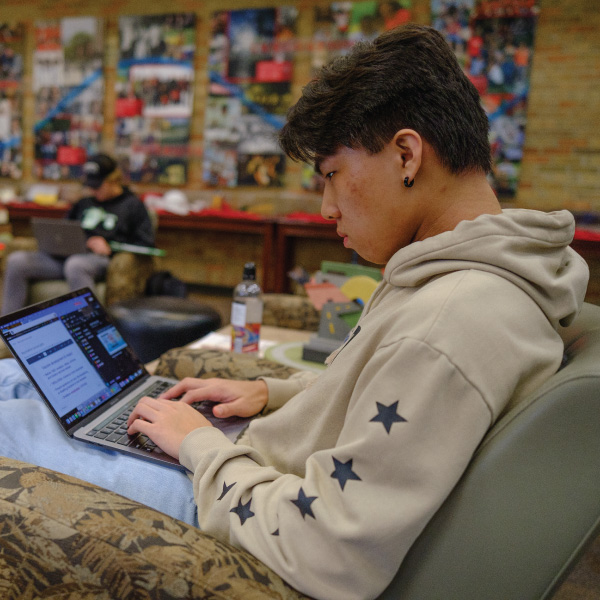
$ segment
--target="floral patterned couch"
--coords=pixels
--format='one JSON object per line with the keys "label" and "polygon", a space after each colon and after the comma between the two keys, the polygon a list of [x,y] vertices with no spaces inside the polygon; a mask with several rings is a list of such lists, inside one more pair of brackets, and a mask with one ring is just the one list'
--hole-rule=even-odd
{"label": "floral patterned couch", "polygon": [[[251,555],[203,533],[199,530],[140,504],[98,487],[59,473],[9,459],[0,458],[0,597],[4,600],[22,600],[46,597],[62,598],[122,600],[141,599],[263,599],[298,600],[306,597],[291,588],[277,575]],[[155,372],[167,376],[221,376],[240,379],[265,375],[287,378],[295,369],[265,360],[208,349],[191,351],[183,348],[169,351],[161,357]]]}

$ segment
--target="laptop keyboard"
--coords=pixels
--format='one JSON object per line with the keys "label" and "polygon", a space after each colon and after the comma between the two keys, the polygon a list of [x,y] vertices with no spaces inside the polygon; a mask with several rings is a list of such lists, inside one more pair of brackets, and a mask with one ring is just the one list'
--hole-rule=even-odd
{"label": "laptop keyboard", "polygon": [[139,433],[132,435],[127,434],[127,421],[129,416],[138,402],[142,397],[147,396],[155,398],[173,385],[165,381],[158,381],[135,397],[125,406],[122,412],[113,415],[103,422],[87,433],[88,436],[106,440],[112,442],[125,446],[131,446],[149,452],[163,452],[146,436]]}

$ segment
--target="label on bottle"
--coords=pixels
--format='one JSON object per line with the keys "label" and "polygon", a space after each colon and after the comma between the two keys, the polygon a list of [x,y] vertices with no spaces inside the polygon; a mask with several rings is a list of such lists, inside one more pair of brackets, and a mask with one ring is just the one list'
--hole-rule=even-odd
{"label": "label on bottle", "polygon": [[234,301],[232,304],[231,319],[232,343],[232,351],[238,353],[257,353],[259,350],[259,343],[261,322],[247,322],[248,314],[248,305],[243,302],[238,302]]}

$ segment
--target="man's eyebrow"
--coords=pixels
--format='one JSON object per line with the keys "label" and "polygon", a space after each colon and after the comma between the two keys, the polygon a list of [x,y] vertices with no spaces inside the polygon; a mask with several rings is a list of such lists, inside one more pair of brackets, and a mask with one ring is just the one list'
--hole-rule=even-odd
{"label": "man's eyebrow", "polygon": [[314,167],[315,171],[323,177],[325,176],[322,170],[323,168],[323,163],[327,161],[330,157],[331,156],[321,155],[320,155],[315,157],[314,162]]}

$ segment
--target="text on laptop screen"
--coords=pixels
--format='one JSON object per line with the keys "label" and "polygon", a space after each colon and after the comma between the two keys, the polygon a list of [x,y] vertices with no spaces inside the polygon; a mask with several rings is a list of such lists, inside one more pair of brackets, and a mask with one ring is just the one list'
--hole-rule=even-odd
{"label": "text on laptop screen", "polygon": [[51,404],[56,414],[65,425],[70,425],[106,402],[143,376],[145,371],[113,324],[108,321],[104,309],[93,295],[87,292],[20,317],[2,326],[2,334],[25,369],[29,372]]}

